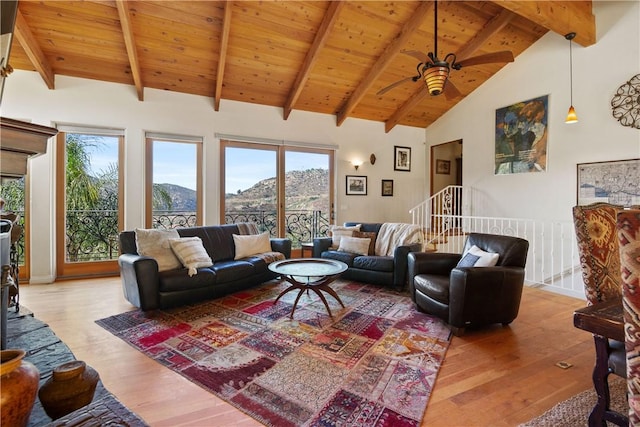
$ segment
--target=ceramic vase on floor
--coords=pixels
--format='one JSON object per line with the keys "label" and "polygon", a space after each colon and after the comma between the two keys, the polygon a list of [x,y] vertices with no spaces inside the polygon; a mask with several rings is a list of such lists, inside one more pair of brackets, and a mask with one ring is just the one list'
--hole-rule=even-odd
{"label": "ceramic vase on floor", "polygon": [[5,426],[26,426],[37,394],[40,376],[37,368],[31,363],[23,359],[26,354],[24,350],[16,349],[1,350],[0,379],[2,390],[0,396],[0,415],[1,413],[0,425]]}
{"label": "ceramic vase on floor", "polygon": [[38,393],[39,398],[46,413],[53,419],[57,419],[82,407],[92,402],[99,376],[95,370],[82,361],[76,360],[64,363],[54,369],[51,377],[43,384]]}

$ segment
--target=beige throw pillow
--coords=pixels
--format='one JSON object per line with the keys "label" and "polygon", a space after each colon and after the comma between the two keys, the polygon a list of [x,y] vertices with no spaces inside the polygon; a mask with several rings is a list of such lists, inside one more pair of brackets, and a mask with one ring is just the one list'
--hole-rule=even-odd
{"label": "beige throw pillow", "polygon": [[184,267],[188,268],[189,277],[197,274],[197,268],[205,267],[209,267],[213,265],[212,261],[204,247],[202,241],[199,237],[184,237],[186,238],[172,239],[169,241],[172,249],[179,259]]}
{"label": "beige throw pillow", "polygon": [[254,255],[272,251],[270,240],[270,236],[268,232],[255,235],[239,235],[233,234],[233,236],[235,247],[235,260]]}
{"label": "beige throw pillow", "polygon": [[359,231],[362,224],[359,224],[355,226],[341,226],[333,225],[330,227],[329,234],[332,238],[332,243],[331,247],[335,248],[339,248],[341,237],[348,237],[352,236],[354,231]]}
{"label": "beige throw pillow", "polygon": [[352,253],[362,255],[368,255],[369,247],[371,240],[370,238],[344,237],[342,237],[338,250],[339,251]]}
{"label": "beige throw pillow", "polygon": [[177,230],[135,229],[136,243],[138,254],[151,257],[157,261],[159,271],[164,271],[176,269],[182,267],[180,260],[176,256],[170,246],[170,240],[180,238]]}

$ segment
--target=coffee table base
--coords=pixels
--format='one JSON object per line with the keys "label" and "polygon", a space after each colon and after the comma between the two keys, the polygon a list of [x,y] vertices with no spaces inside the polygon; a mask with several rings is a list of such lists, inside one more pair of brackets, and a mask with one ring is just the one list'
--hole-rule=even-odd
{"label": "coffee table base", "polygon": [[317,294],[325,306],[329,315],[333,318],[332,314],[327,301],[321,291],[323,291],[330,295],[344,308],[345,306],[337,294],[329,285],[341,275],[337,274],[338,275],[327,276],[313,282],[304,283],[296,280],[293,276],[283,275],[284,279],[291,285],[280,293],[273,303],[275,304],[284,295],[293,290],[298,289],[300,290],[294,302],[290,317],[292,319],[299,300],[304,292],[311,290]]}

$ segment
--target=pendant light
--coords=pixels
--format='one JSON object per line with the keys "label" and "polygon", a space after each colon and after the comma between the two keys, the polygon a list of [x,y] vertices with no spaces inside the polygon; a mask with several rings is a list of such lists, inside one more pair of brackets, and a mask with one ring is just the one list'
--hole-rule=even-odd
{"label": "pendant light", "polygon": [[567,34],[566,33],[565,38],[569,41],[570,49],[570,93],[571,99],[570,97],[571,102],[565,122],[565,123],[569,124],[573,123],[577,123],[578,121],[577,115],[573,106],[573,101],[572,94],[573,96],[572,81],[572,40],[575,38],[576,34],[575,32],[571,32]]}

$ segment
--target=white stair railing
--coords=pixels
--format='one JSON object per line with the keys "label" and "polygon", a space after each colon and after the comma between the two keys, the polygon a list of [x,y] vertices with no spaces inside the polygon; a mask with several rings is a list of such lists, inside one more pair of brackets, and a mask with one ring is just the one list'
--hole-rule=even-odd
{"label": "white stair railing", "polygon": [[[442,194],[436,198],[433,197],[417,206],[410,211],[415,224],[421,225],[427,232],[424,250],[435,250],[441,252],[462,253],[467,234],[471,232],[507,235],[524,238],[529,241],[529,249],[525,271],[525,283],[530,286],[543,287],[558,293],[584,299],[584,289],[573,223],[569,221],[560,221],[455,215],[433,212],[439,210],[443,212],[449,208],[433,209],[433,204],[440,198],[440,203],[448,199]],[[449,194],[463,195],[463,191],[457,189]]]}

